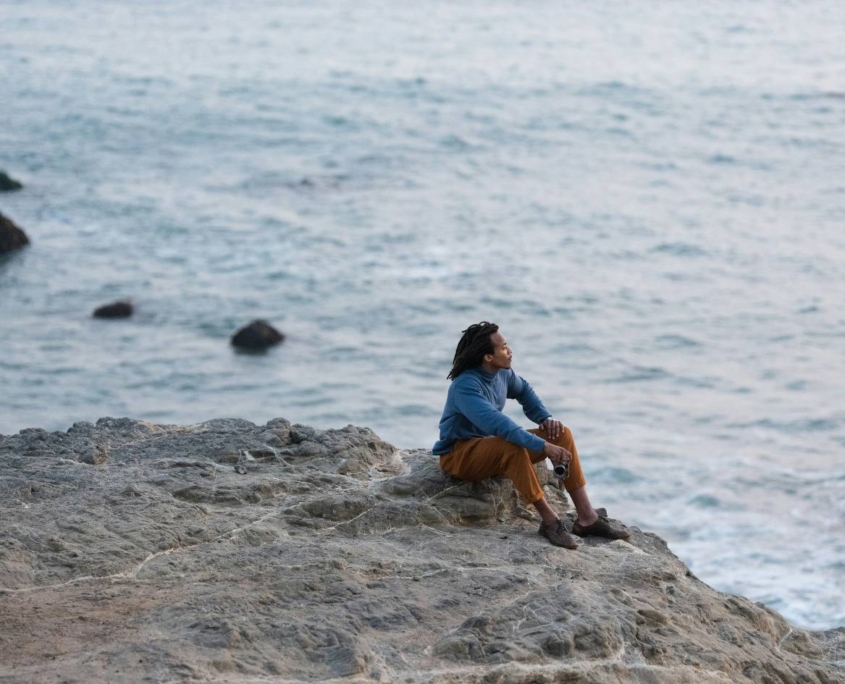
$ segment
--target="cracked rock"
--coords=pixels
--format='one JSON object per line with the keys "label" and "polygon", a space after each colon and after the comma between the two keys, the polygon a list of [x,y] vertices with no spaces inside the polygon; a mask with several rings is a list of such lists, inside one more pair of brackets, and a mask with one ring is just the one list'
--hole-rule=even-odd
{"label": "cracked rock", "polygon": [[[225,681],[466,683],[610,682],[760,682],[831,684],[845,680],[845,629],[813,633],[791,626],[772,609],[715,591],[695,578],[659,537],[633,528],[630,542],[591,540],[574,552],[553,547],[537,534],[538,519],[505,478],[467,484],[440,472],[437,459],[426,450],[399,451],[365,427],[321,430],[276,419],[262,426],[231,418],[189,426],[159,425],[128,419],[103,418],[95,423],[77,423],[65,433],[31,429],[0,439],[0,682],[60,681],[72,682]],[[537,469],[550,501],[572,521],[565,497],[542,465]]]}

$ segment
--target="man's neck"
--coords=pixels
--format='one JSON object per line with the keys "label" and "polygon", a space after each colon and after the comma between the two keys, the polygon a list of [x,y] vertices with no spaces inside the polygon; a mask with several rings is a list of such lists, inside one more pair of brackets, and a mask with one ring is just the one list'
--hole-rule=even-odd
{"label": "man's neck", "polygon": [[491,364],[485,362],[481,364],[480,368],[486,372],[491,374],[495,374],[498,372],[499,368]]}

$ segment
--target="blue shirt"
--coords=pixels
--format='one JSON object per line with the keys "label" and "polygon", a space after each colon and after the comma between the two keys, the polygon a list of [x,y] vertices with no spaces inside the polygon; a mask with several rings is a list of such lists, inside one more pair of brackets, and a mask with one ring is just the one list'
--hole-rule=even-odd
{"label": "blue shirt", "polygon": [[535,452],[543,451],[545,441],[541,437],[531,434],[502,413],[507,398],[514,398],[522,405],[525,415],[538,425],[552,415],[544,406],[528,382],[519,376],[511,369],[502,369],[495,373],[488,372],[479,367],[465,371],[452,381],[448,391],[446,403],[439,425],[441,435],[432,450],[435,455],[442,455],[451,451],[456,440],[496,436]]}

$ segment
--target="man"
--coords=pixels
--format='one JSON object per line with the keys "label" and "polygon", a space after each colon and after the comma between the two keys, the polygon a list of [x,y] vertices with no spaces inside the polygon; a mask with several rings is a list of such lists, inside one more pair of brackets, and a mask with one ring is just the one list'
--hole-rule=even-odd
{"label": "man", "polygon": [[[542,518],[539,533],[557,546],[575,550],[578,546],[554,510],[548,505],[533,466],[548,457],[554,464],[568,465],[568,475],[562,481],[576,508],[577,516],[572,532],[580,536],[600,536],[612,539],[628,539],[629,533],[598,514],[591,504],[571,431],[553,418],[528,383],[511,369],[512,352],[497,325],[484,321],[465,330],[456,350],[452,369],[448,378],[452,380],[440,424],[440,440],[433,446],[433,454],[440,456],[440,465],[443,471],[463,480],[476,481],[503,474],[509,477],[518,491],[536,508]],[[502,413],[506,398],[517,399],[527,417],[539,425],[539,429],[525,430]]]}

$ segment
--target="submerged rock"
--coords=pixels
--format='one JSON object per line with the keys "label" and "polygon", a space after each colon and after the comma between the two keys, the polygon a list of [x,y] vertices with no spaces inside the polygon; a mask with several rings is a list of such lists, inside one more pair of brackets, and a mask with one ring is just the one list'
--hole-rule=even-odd
{"label": "submerged rock", "polygon": [[236,347],[251,350],[262,350],[274,345],[281,343],[285,336],[264,320],[255,320],[248,325],[236,332],[231,339],[231,344]]}
{"label": "submerged rock", "polygon": [[[0,675],[2,682],[63,681],[318,681],[440,683],[551,682],[808,682],[823,684],[845,681],[845,629],[812,633],[790,626],[778,613],[740,597],[719,593],[696,579],[659,537],[633,528],[630,543],[588,538],[576,552],[552,547],[536,533],[538,522],[506,478],[470,484],[444,475],[428,450],[399,451],[364,427],[322,431],[276,418],[263,426],[232,418],[179,427],[108,418],[54,433],[33,429],[0,438]],[[565,500],[541,467],[548,494],[562,510]]]}
{"label": "submerged rock", "polygon": [[132,316],[134,308],[131,302],[125,301],[118,301],[105,305],[101,306],[94,310],[93,317],[98,318],[110,319],[117,318],[126,318]]}
{"label": "submerged rock", "polygon": [[8,218],[0,213],[0,255],[13,251],[29,244],[29,240],[25,233]]}
{"label": "submerged rock", "polygon": [[0,192],[16,191],[22,189],[23,185],[18,181],[8,176],[4,171],[0,171]]}

